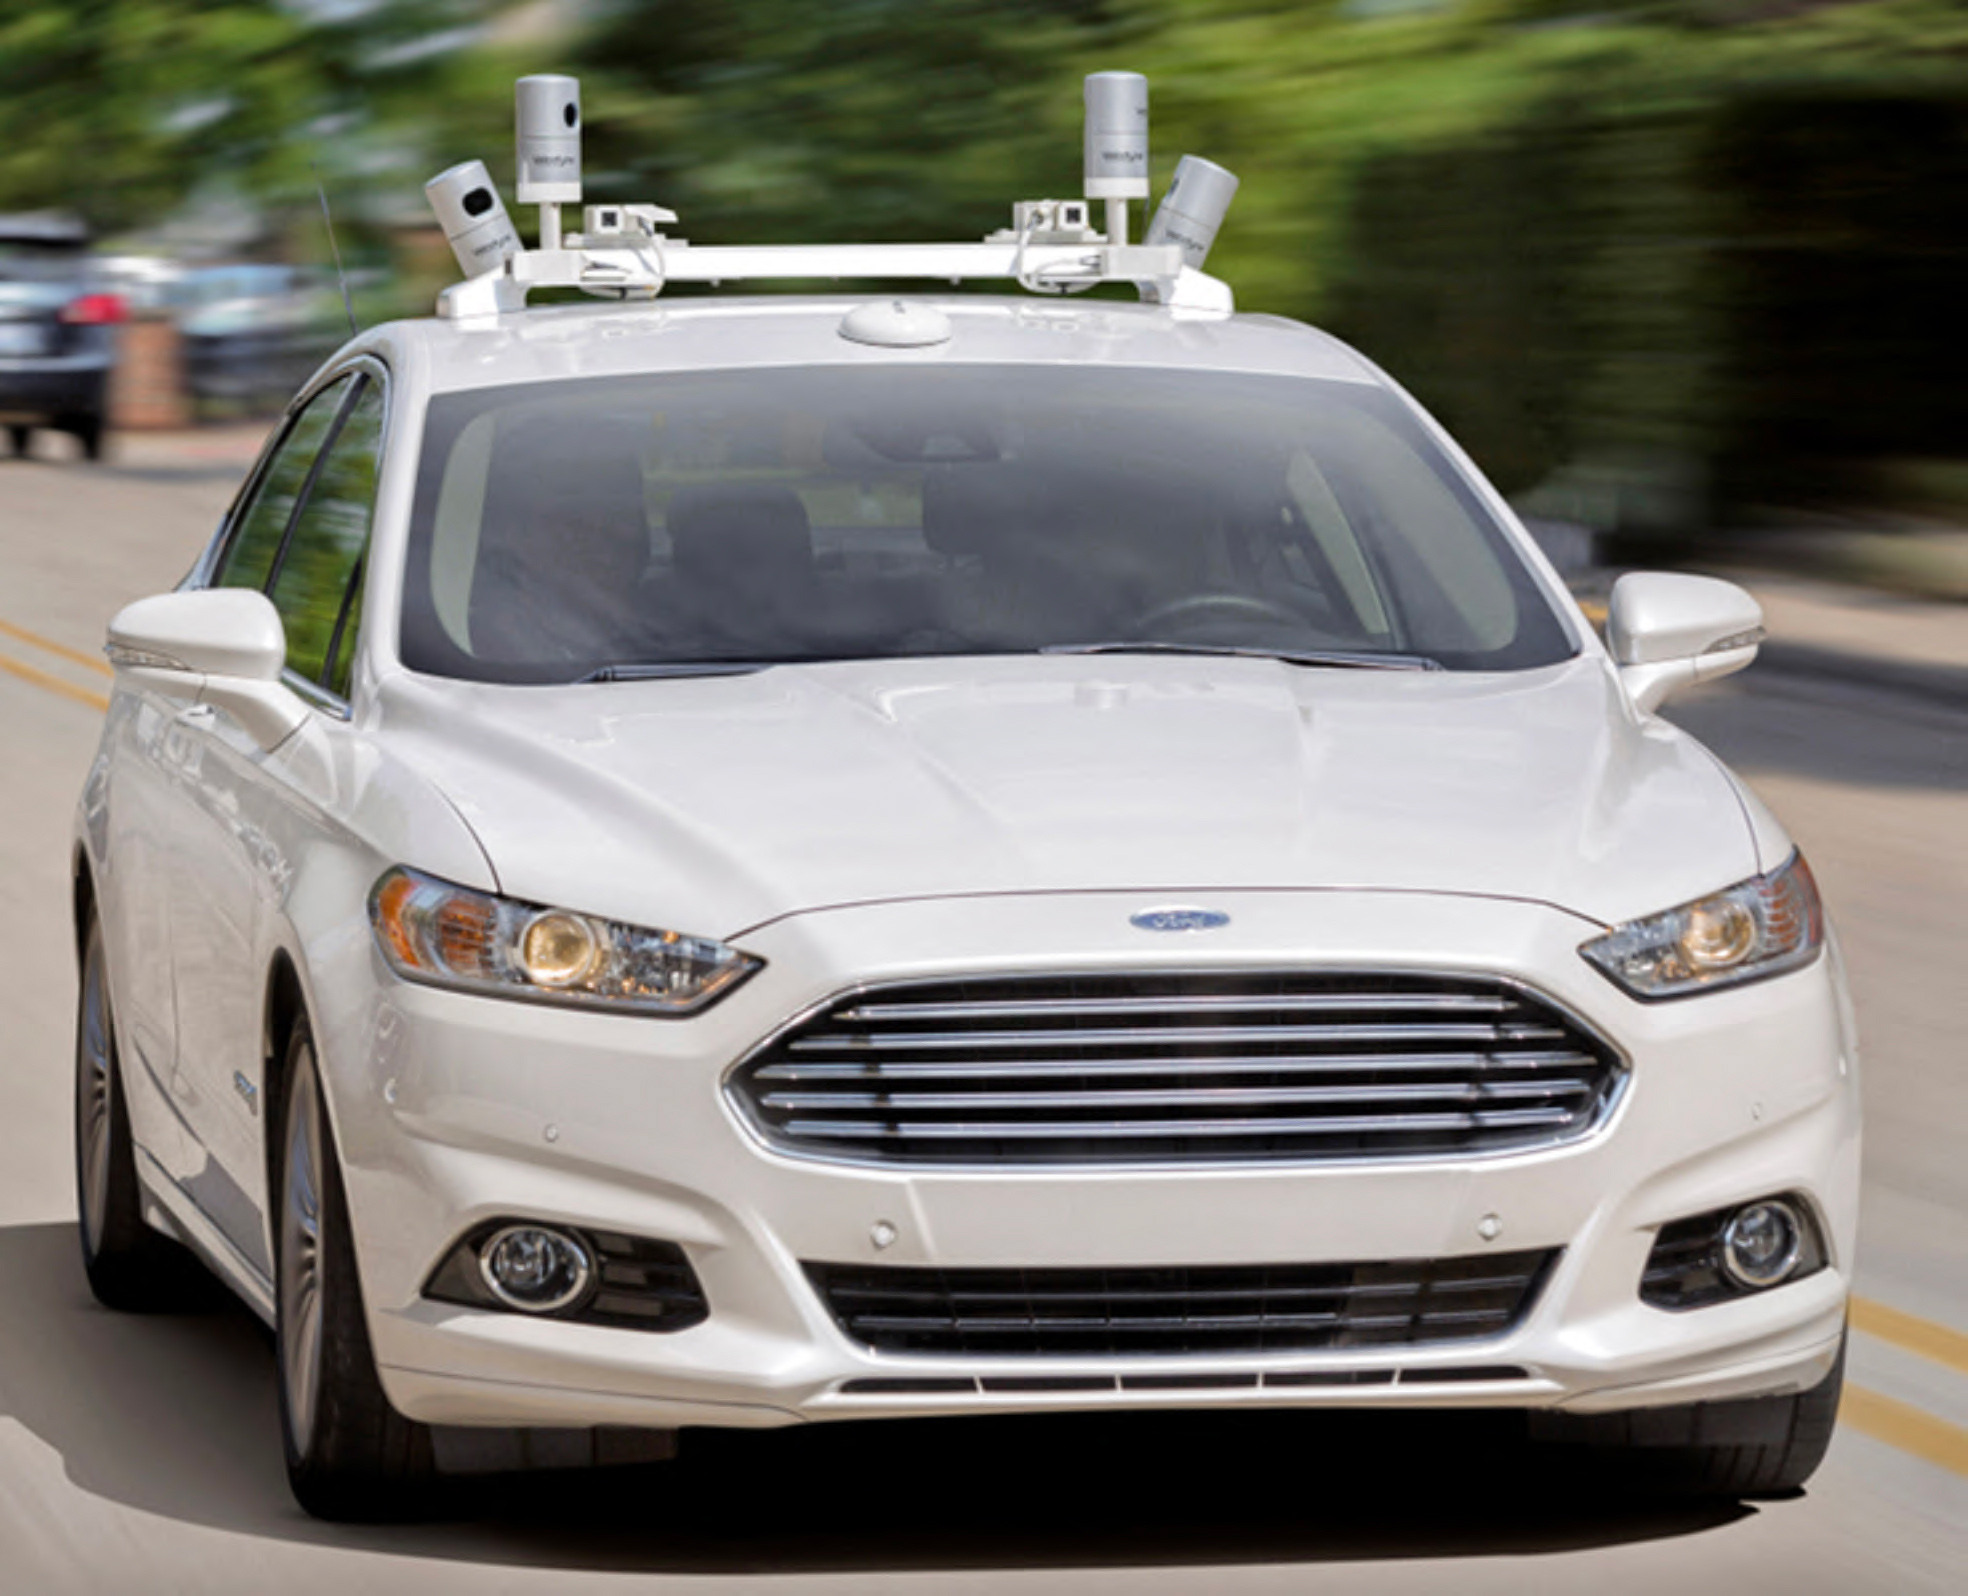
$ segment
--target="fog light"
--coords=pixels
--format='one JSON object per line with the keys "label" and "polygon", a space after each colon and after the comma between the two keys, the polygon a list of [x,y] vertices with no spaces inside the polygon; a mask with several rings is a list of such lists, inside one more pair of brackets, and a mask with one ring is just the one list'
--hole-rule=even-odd
{"label": "fog light", "polygon": [[519,1225],[505,1227],[487,1238],[480,1250],[480,1270],[486,1285],[497,1299],[510,1307],[533,1313],[553,1313],[577,1301],[588,1291],[594,1267],[586,1246],[568,1234],[537,1226]]}
{"label": "fog light", "polygon": [[1660,1228],[1644,1269],[1639,1296],[1651,1306],[1677,1311],[1704,1307],[1803,1279],[1827,1267],[1826,1244],[1809,1198],[1792,1191],[1732,1205],[1668,1223]]}
{"label": "fog light", "polygon": [[1795,1271],[1802,1253],[1803,1227],[1796,1212],[1785,1202],[1767,1199],[1742,1207],[1729,1220],[1722,1235],[1722,1263],[1728,1276],[1742,1286],[1759,1290],[1779,1284]]}

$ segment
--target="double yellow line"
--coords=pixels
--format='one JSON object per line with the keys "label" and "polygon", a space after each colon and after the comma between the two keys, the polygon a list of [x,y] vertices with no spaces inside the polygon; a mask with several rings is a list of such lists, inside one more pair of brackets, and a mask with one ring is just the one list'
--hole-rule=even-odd
{"label": "double yellow line", "polygon": [[[1960,1475],[1968,1476],[1968,1431],[1912,1406],[1861,1387],[1846,1386],[1839,1418],[1860,1432]],[[1869,1299],[1854,1297],[1850,1311],[1853,1329],[1968,1375],[1968,1335]],[[0,652],[0,671],[99,710],[107,709],[108,696]],[[0,635],[105,678],[113,673],[104,661],[0,619]]]}
{"label": "double yellow line", "polygon": [[[1968,1476],[1968,1431],[1911,1405],[1861,1387],[1847,1385],[1838,1417],[1860,1432],[1959,1475]],[[1850,1324],[1853,1329],[1961,1373],[1968,1374],[1968,1334],[1868,1299],[1854,1296],[1850,1305]]]}
{"label": "double yellow line", "polygon": [[[48,691],[102,711],[108,708],[108,696],[0,651],[0,671]],[[112,674],[105,661],[0,619],[0,635],[86,670],[106,677]]]}

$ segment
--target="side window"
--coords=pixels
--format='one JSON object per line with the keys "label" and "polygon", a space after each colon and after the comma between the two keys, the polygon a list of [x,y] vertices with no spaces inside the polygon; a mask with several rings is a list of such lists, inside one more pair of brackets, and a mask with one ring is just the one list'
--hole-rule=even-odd
{"label": "side window", "polygon": [[349,388],[350,378],[343,378],[320,392],[296,419],[270,461],[251,500],[242,511],[214,580],[215,586],[265,589],[298,495]]}
{"label": "side window", "polygon": [[286,627],[288,668],[308,680],[345,692],[355,639],[355,601],[359,598],[363,562],[374,504],[383,425],[384,397],[381,384],[365,378],[365,385],[331,442],[310,485],[285,547],[274,565],[270,595]]}

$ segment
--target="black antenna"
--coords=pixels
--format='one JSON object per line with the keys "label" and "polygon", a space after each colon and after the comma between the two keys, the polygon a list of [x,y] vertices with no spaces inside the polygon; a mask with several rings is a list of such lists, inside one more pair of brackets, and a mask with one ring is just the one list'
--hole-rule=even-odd
{"label": "black antenna", "polygon": [[359,327],[353,309],[348,282],[343,268],[326,193],[314,162],[310,159],[310,171],[314,175],[324,219],[324,223],[331,249],[349,323],[352,338],[359,333]]}

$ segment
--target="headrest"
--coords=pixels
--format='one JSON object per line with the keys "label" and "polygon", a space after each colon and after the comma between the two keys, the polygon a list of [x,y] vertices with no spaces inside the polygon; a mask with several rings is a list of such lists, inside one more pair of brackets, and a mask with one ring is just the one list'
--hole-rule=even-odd
{"label": "headrest", "polygon": [[925,472],[922,490],[922,527],[926,544],[935,552],[950,557],[983,556],[1022,533],[1033,533],[1042,496],[1027,476],[1011,466],[995,463],[938,465]]}
{"label": "headrest", "polygon": [[773,586],[811,576],[813,555],[807,512],[795,491],[781,484],[732,482],[692,484],[677,489],[670,502],[667,518],[675,573],[685,581],[707,586]]}

